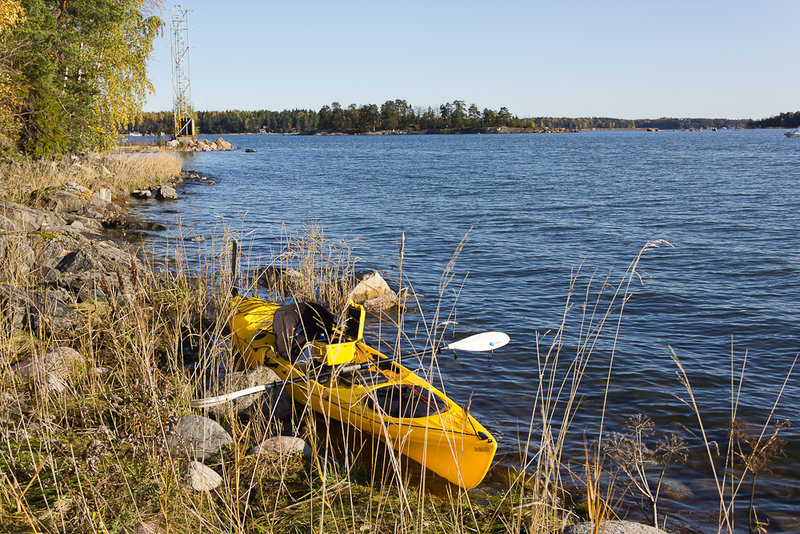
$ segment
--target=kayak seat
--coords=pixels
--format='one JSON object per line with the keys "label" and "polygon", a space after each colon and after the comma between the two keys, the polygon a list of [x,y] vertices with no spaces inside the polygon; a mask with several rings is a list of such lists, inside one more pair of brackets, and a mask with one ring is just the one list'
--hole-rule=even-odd
{"label": "kayak seat", "polygon": [[447,404],[428,389],[423,387],[404,384],[394,384],[371,391],[367,398],[367,404],[372,410],[394,418],[419,418],[446,412],[448,408]]}

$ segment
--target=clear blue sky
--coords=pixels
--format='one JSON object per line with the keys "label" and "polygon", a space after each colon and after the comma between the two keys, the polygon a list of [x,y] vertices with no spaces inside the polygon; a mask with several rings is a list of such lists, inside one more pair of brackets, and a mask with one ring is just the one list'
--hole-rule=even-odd
{"label": "clear blue sky", "polygon": [[[415,106],[434,106],[457,99],[494,109],[504,106],[518,116],[609,116],[627,119],[669,117],[761,118],[800,108],[800,1],[700,1],[641,0],[631,1],[405,1],[324,1],[186,0],[180,4],[189,10],[192,97],[196,110],[320,108],[332,102],[379,105],[390,99],[402,98]],[[151,57],[148,71],[157,91],[148,97],[145,111],[171,110],[172,94],[169,28],[168,23]],[[178,2],[166,0],[167,9]]]}

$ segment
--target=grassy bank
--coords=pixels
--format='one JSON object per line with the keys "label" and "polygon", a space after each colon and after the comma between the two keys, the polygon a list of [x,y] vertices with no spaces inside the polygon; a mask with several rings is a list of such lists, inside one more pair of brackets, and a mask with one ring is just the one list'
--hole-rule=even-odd
{"label": "grassy bank", "polygon": [[[1,418],[4,422],[0,453],[0,530],[43,532],[129,532],[140,522],[158,523],[168,532],[309,532],[411,532],[504,531],[528,521],[529,477],[513,482],[514,492],[469,493],[449,486],[434,495],[425,490],[426,484],[406,478],[412,470],[383,468],[406,463],[383,447],[365,455],[352,451],[333,456],[335,437],[315,430],[332,422],[318,420],[298,406],[290,423],[273,417],[268,409],[251,411],[248,417],[222,411],[216,416],[234,438],[234,444],[204,463],[222,475],[225,483],[213,492],[197,492],[186,487],[188,458],[168,447],[166,437],[175,418],[190,412],[189,400],[197,395],[202,376],[184,365],[206,358],[207,368],[230,367],[233,356],[224,341],[230,280],[228,247],[221,245],[220,254],[206,259],[199,272],[179,263],[170,273],[156,277],[149,268],[120,273],[120,294],[109,293],[106,301],[81,304],[81,323],[67,335],[55,336],[45,331],[19,332],[6,321],[0,324]],[[296,297],[338,299],[327,280],[319,280],[320,265],[328,265],[332,277],[348,271],[349,256],[339,244],[332,248],[315,229],[309,235],[288,239],[279,263],[318,283],[295,285]],[[20,375],[19,364],[61,346],[73,347],[82,357],[58,372],[66,387],[58,392],[50,389],[49,370],[28,378]],[[298,434],[316,446],[310,459],[294,456],[263,457],[253,454],[253,445],[280,432]],[[18,270],[6,265],[1,273],[3,283],[20,284]],[[557,514],[547,513],[548,525],[558,525]],[[370,455],[380,455],[383,461],[369,462]],[[185,257],[179,249],[172,256]]]}
{"label": "grassy bank", "polygon": [[[489,485],[470,492],[443,483],[407,464],[405,459],[314,416],[305,406],[294,406],[294,417],[278,417],[271,397],[263,396],[244,414],[230,406],[214,415],[233,437],[233,443],[204,462],[224,480],[214,491],[195,491],[187,486],[190,458],[168,446],[168,436],[177,418],[192,412],[188,402],[201,394],[214,369],[235,367],[226,328],[232,278],[230,236],[224,235],[211,244],[208,255],[188,262],[179,242],[168,254],[173,269],[158,275],[149,267],[117,271],[117,284],[107,289],[105,299],[75,303],[81,319],[69,332],[55,335],[42,328],[15,329],[5,316],[0,323],[0,531],[14,532],[132,532],[137,524],[159,525],[163,532],[549,532],[585,518],[614,519],[615,504],[626,490],[646,499],[651,517],[660,523],[658,505],[662,474],[680,458],[684,445],[674,440],[657,454],[646,439],[647,421],[632,421],[630,432],[613,436],[603,429],[605,407],[596,408],[600,432],[590,437],[572,428],[587,371],[598,358],[604,367],[606,394],[614,365],[614,342],[609,352],[596,350],[601,338],[616,340],[632,284],[638,283],[641,256],[664,242],[648,243],[618,279],[590,280],[586,288],[578,287],[578,274],[570,280],[562,321],[557,330],[536,340],[538,379],[528,434],[517,466],[494,469]],[[331,241],[313,224],[302,235],[285,236],[283,250],[274,258],[255,258],[245,253],[241,274],[269,265],[293,277],[273,280],[272,290],[301,299],[317,299],[340,307],[350,287],[339,280],[352,274],[356,260],[349,242]],[[720,486],[720,530],[734,533],[734,498],[758,459],[768,458],[779,436],[768,417],[762,432],[745,448],[732,432],[728,448],[701,439]],[[310,457],[282,453],[261,456],[253,451],[264,439],[282,433],[301,436],[314,446]],[[29,377],[20,372],[20,362],[39,360],[56,347],[71,347],[80,355],[56,369],[48,367]],[[12,260],[0,265],[0,283],[23,287],[32,281]],[[563,451],[568,440],[586,442],[586,458],[583,466],[569,466]],[[393,347],[403,335],[403,315],[384,316],[392,324],[380,342]],[[241,275],[236,282],[244,294],[256,294],[256,276]],[[579,332],[569,332],[567,316],[580,309]],[[442,276],[442,295],[452,281],[452,264]],[[566,354],[564,338],[579,338],[575,352]],[[431,327],[450,313],[447,309],[437,308]],[[436,375],[436,359],[426,364],[430,379]],[[687,403],[693,398],[686,372]],[[437,340],[436,328],[431,328],[430,344]],[[56,378],[64,387],[53,388]]]}
{"label": "grassy bank", "polygon": [[28,200],[32,192],[72,182],[92,190],[102,187],[109,188],[116,199],[125,200],[131,190],[142,189],[168,182],[181,174],[181,159],[173,154],[159,153],[157,154],[104,156],[93,154],[64,158],[56,160],[0,160],[0,185],[5,191],[4,195],[7,200],[23,203]]}

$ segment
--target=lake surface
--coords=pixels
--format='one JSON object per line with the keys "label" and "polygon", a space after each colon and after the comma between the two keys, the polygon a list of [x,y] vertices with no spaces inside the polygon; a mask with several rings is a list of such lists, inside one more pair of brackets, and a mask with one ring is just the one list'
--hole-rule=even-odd
{"label": "lake surface", "polygon": [[[177,203],[137,203],[134,209],[171,227],[150,240],[154,244],[178,237],[177,219],[181,219],[181,237],[221,235],[223,223],[249,232],[253,255],[270,256],[283,230],[298,231],[313,218],[330,238],[361,237],[355,251],[365,267],[374,266],[395,276],[401,237],[405,233],[404,275],[421,298],[422,313],[408,314],[408,332],[419,319],[430,317],[437,301],[441,276],[461,239],[473,228],[454,268],[455,279],[442,298],[443,309],[457,308],[457,337],[482,329],[506,331],[513,342],[491,356],[461,354],[458,359],[440,358],[441,378],[449,395],[469,409],[499,439],[498,465],[518,466],[535,404],[539,374],[536,351],[543,359],[562,318],[572,275],[580,268],[563,337],[561,376],[577,350],[587,284],[593,276],[589,314],[604,279],[616,287],[629,263],[649,240],[663,239],[671,243],[645,252],[638,266],[642,278],[634,277],[614,345],[617,315],[611,315],[595,348],[579,391],[581,406],[568,435],[567,458],[582,463],[584,435],[596,437],[610,355],[614,354],[605,425],[606,431],[621,431],[627,418],[640,413],[654,419],[657,433],[675,433],[685,438],[690,448],[689,463],[671,468],[667,476],[689,486],[691,497],[662,496],[662,513],[668,510],[671,526],[704,521],[716,507],[711,473],[693,412],[676,397],[687,398],[671,357],[670,346],[684,363],[711,439],[724,439],[730,412],[731,354],[738,372],[747,356],[737,415],[756,429],[764,423],[800,345],[800,139],[786,139],[781,131],[718,131],[688,132],[591,132],[551,135],[458,135],[321,137],[254,135],[225,137],[238,147],[257,150],[187,154],[183,166],[212,177],[216,185],[186,184]],[[755,494],[759,517],[770,519],[769,531],[800,531],[800,419],[800,377],[792,375],[774,417],[793,421],[783,432],[786,456],[771,462],[772,474],[761,474]],[[738,508],[745,510],[750,485],[740,498]],[[210,248],[211,240],[186,246]]]}

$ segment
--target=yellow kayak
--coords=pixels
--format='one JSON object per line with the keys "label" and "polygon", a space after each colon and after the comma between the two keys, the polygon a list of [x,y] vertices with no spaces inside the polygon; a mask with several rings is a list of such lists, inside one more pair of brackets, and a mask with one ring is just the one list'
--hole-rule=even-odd
{"label": "yellow kayak", "polygon": [[336,318],[320,305],[302,302],[281,305],[254,298],[234,297],[230,324],[235,346],[247,366],[268,365],[283,380],[294,401],[311,407],[314,411],[373,435],[400,453],[460,487],[470,489],[482,482],[496,451],[497,443],[488,431],[470,415],[427,381],[363,342],[364,312],[363,307],[351,303],[341,317]]}

